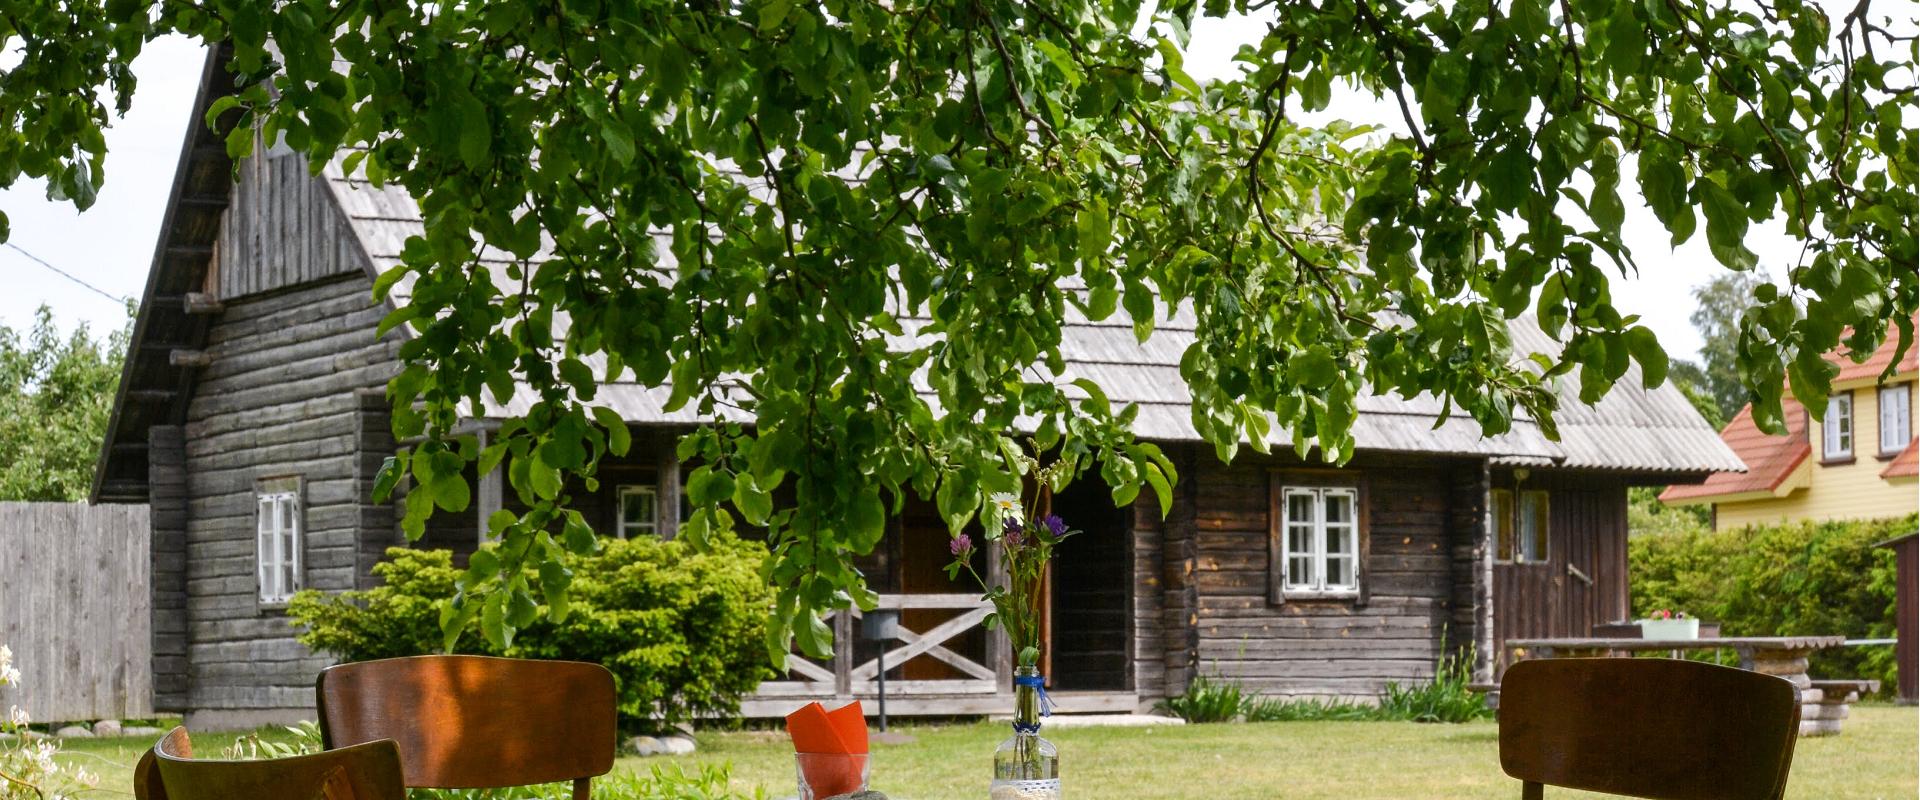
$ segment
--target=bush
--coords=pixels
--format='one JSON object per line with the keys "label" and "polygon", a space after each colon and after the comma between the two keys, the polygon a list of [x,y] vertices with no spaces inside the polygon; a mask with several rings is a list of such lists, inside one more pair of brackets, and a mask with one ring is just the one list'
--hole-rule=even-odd
{"label": "bush", "polygon": [[[1895,573],[1893,552],[1871,545],[1915,530],[1916,516],[1899,519],[1790,524],[1632,538],[1628,541],[1633,609],[1638,618],[1662,608],[1721,623],[1723,636],[1842,635],[1852,638],[1891,638],[1894,634]],[[1887,690],[1895,684],[1894,652],[1892,647],[1855,647],[1823,649],[1811,658],[1811,673],[1818,678],[1877,678]]]}
{"label": "bush", "polygon": [[1405,685],[1389,681],[1375,704],[1338,699],[1305,699],[1287,700],[1262,696],[1245,690],[1238,681],[1222,677],[1196,676],[1182,695],[1162,701],[1156,708],[1192,723],[1229,722],[1239,718],[1249,722],[1324,721],[1394,721],[1460,723],[1491,716],[1483,697],[1469,690],[1475,651],[1470,649],[1440,656],[1433,680]]}
{"label": "bush", "polygon": [[[716,535],[704,554],[684,542],[647,537],[609,541],[593,556],[569,556],[564,563],[573,573],[570,615],[557,625],[545,617],[521,630],[508,649],[495,648],[480,635],[477,619],[456,641],[454,652],[528,658],[588,661],[605,665],[615,677],[621,713],[665,727],[699,716],[733,716],[742,697],[776,674],[767,661],[764,638],[772,597],[757,571],[766,551],[758,544]],[[454,595],[457,575],[449,552],[394,548],[374,571],[386,584],[374,589],[330,595],[304,591],[290,603],[289,613],[305,627],[301,642],[349,662],[440,652],[439,602]]]}
{"label": "bush", "polygon": [[1251,697],[1236,680],[1195,675],[1182,695],[1165,699],[1156,705],[1156,709],[1180,718],[1190,723],[1211,723],[1232,721],[1241,715]]}
{"label": "bush", "polygon": [[1404,686],[1390,681],[1382,694],[1379,710],[1384,719],[1433,723],[1463,723],[1492,715],[1484,697],[1470,690],[1475,650],[1470,647],[1463,651],[1442,655],[1436,665],[1435,676],[1431,681]]}

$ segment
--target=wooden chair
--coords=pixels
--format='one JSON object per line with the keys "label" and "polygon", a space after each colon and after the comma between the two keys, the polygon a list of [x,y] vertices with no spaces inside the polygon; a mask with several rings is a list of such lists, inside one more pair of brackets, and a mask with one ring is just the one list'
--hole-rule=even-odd
{"label": "wooden chair", "polygon": [[1596,658],[1527,660],[1510,667],[1503,676],[1499,728],[1500,760],[1505,773],[1522,781],[1524,800],[1540,800],[1546,785],[1658,800],[1779,800],[1783,795],[1799,726],[1800,702],[1798,689],[1786,679],[1704,663],[1665,659]]}
{"label": "wooden chair", "polygon": [[135,769],[134,794],[137,800],[238,800],[254,798],[280,800],[406,800],[399,751],[394,742],[383,740],[316,754],[276,759],[245,761],[202,760],[193,758],[190,738],[184,727],[176,727],[141,757]]}
{"label": "wooden chair", "polygon": [[418,656],[338,665],[322,671],[317,681],[318,708],[324,745],[330,749],[386,738],[397,741],[408,788],[496,788],[571,781],[576,800],[590,797],[590,779],[612,770],[617,740],[614,681],[610,672],[597,664],[465,656]]}

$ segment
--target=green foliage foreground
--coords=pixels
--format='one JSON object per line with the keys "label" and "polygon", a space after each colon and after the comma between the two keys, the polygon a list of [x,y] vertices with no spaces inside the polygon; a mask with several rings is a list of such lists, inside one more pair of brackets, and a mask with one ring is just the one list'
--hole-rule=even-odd
{"label": "green foliage foreground", "polygon": [[[572,610],[563,623],[537,617],[502,649],[477,633],[478,621],[471,621],[453,647],[456,652],[601,663],[614,673],[620,711],[643,726],[668,726],[702,716],[732,717],[741,698],[773,675],[761,647],[771,594],[755,572],[765,553],[761,546],[729,537],[714,537],[707,552],[696,552],[684,542],[642,537],[628,540],[608,539],[599,554],[567,557],[562,563],[573,573]],[[301,642],[350,662],[440,652],[442,640],[440,605],[452,593],[461,571],[453,567],[449,551],[393,548],[374,571],[386,584],[369,590],[329,595],[309,590],[294,597],[288,613],[306,627]]]}
{"label": "green foliage foreground", "polygon": [[[1844,635],[1850,638],[1892,638],[1895,633],[1895,560],[1892,551],[1870,545],[1915,531],[1916,516],[1900,519],[1791,524],[1713,531],[1699,530],[1633,537],[1629,541],[1632,607],[1637,619],[1663,608],[1722,624],[1722,635]],[[1824,649],[1810,658],[1810,672],[1816,679],[1878,679],[1887,692],[1895,685],[1894,648],[1887,646]]]}
{"label": "green foliage foreground", "polygon": [[[1637,364],[1647,386],[1663,381],[1669,360],[1653,332],[1613,304],[1610,282],[1639,268],[1621,235],[1628,205],[1646,204],[1678,244],[1699,235],[1728,269],[1755,268],[1748,228],[1775,219],[1794,237],[1784,290],[1758,285],[1740,322],[1739,369],[1762,426],[1779,428],[1782,385],[1819,414],[1834,370],[1821,356],[1842,342],[1865,354],[1891,334],[1908,344],[1919,299],[1914,181],[1920,133],[1901,124],[1919,47],[1863,2],[1838,20],[1804,0],[1469,0],[1457,3],[1083,0],[469,0],[403,4],[349,0],[13,0],[0,5],[0,36],[19,57],[0,92],[0,187],[31,177],[85,209],[105,177],[103,125],[132,99],[132,59],[152,37],[179,32],[231,50],[230,71],[208,85],[240,87],[206,115],[245,157],[256,125],[297,154],[412,194],[427,224],[375,287],[407,298],[381,329],[405,331],[404,371],[389,385],[398,440],[420,442],[383,471],[383,488],[413,479],[405,528],[417,537],[432,510],[469,508],[468,462],[501,466],[529,512],[489,520],[503,556],[460,577],[447,628],[476,619],[496,648],[532,623],[540,599],[557,618],[569,607],[562,552],[588,553],[593,540],[567,489],[629,443],[623,421],[593,400],[609,380],[661,389],[666,407],[720,420],[686,440],[693,542],[742,518],[770,535],[764,578],[778,589],[767,654],[829,652],[823,610],[873,602],[853,559],[873,550],[907,495],[930,498],[957,531],[991,493],[1018,489],[1008,432],[1031,424],[1042,447],[1097,470],[1122,504],[1149,487],[1166,507],[1172,464],[1130,432],[1136,407],[1113,407],[1096,383],[1065,372],[1060,337],[1069,319],[1122,317],[1144,341],[1173,308],[1189,309],[1196,341],[1179,358],[1196,432],[1223,456],[1276,441],[1343,462],[1361,391],[1436,396],[1496,435],[1523,414],[1553,433],[1556,398],[1544,381],[1576,370],[1582,400],[1594,402]],[[1189,32],[1200,20],[1249,13],[1264,32],[1237,55],[1238,74],[1203,85],[1183,69]],[[1346,122],[1306,125],[1289,113],[1326,110],[1337,85],[1385,97],[1401,120],[1371,136]],[[479,448],[458,424],[489,399],[526,408]],[[1558,353],[1513,352],[1506,322],[1527,313],[1565,345]]]}

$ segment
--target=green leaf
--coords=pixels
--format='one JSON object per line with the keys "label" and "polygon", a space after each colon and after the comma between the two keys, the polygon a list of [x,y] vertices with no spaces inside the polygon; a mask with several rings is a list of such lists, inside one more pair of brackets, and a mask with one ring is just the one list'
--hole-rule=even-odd
{"label": "green leaf", "polygon": [[631,432],[624,418],[617,412],[610,408],[596,406],[591,410],[595,420],[608,432],[608,451],[616,456],[624,456],[629,452],[631,445]]}
{"label": "green leaf", "polygon": [[1695,186],[1702,193],[1703,208],[1707,221],[1707,236],[1711,251],[1719,261],[1730,268],[1743,271],[1751,269],[1758,264],[1758,257],[1743,244],[1749,220],[1745,206],[1726,189],[1713,180],[1701,180]]}
{"label": "green leaf", "polygon": [[1642,380],[1645,388],[1652,389],[1665,382],[1669,368],[1669,358],[1660,345],[1654,332],[1645,326],[1635,326],[1627,331],[1625,335],[1626,344],[1632,356],[1642,367]]}
{"label": "green leaf", "polygon": [[740,474],[735,481],[732,496],[732,503],[748,523],[757,526],[764,526],[774,510],[771,494],[757,486],[754,477],[750,474]]}

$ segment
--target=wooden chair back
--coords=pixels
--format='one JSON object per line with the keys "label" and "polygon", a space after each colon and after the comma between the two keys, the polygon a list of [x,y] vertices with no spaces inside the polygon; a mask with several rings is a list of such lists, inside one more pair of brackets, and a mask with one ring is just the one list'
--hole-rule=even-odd
{"label": "wooden chair back", "polygon": [[1505,773],[1523,782],[1523,798],[1538,800],[1546,785],[1657,800],[1777,800],[1783,795],[1799,726],[1799,692],[1791,682],[1777,677],[1703,663],[1667,659],[1591,658],[1523,661],[1507,669],[1502,682],[1499,715],[1500,760]]}
{"label": "wooden chair back", "polygon": [[184,727],[176,727],[143,756],[135,768],[134,793],[137,800],[237,800],[241,798],[272,798],[276,800],[405,800],[399,751],[394,742],[383,740],[315,754],[267,760],[239,761],[193,759],[190,737]]}
{"label": "wooden chair back", "polygon": [[393,738],[401,751],[406,785],[415,788],[499,788],[572,780],[575,798],[588,798],[591,778],[608,773],[613,766],[617,738],[614,682],[611,673],[599,664],[447,655],[389,659],[338,665],[322,671],[316,684],[322,740],[328,749]]}

